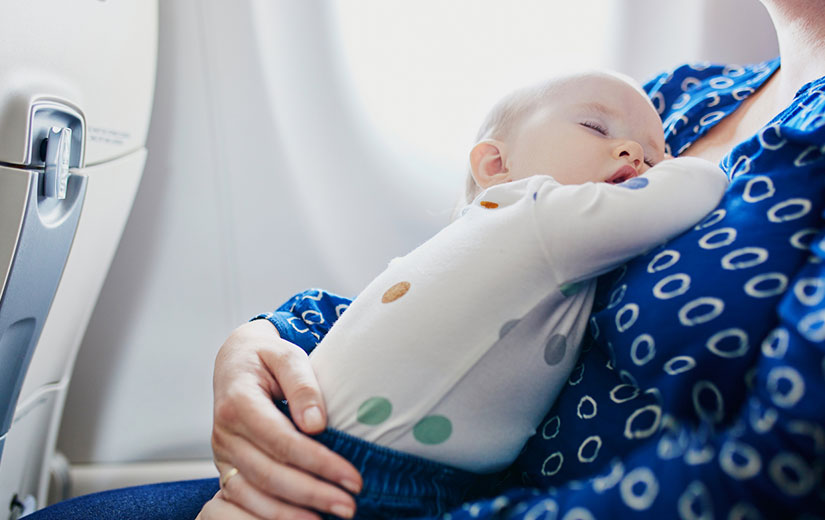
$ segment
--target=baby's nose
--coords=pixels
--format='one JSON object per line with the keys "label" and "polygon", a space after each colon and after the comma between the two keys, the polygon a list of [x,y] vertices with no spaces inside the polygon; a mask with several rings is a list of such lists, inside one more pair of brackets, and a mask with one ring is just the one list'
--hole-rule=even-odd
{"label": "baby's nose", "polygon": [[615,148],[613,153],[614,159],[625,159],[635,168],[639,171],[644,168],[644,152],[642,147],[634,141],[624,141]]}

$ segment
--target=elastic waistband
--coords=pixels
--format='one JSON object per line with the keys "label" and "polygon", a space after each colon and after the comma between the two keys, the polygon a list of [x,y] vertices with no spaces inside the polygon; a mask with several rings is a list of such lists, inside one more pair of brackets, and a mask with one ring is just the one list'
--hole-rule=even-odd
{"label": "elastic waistband", "polygon": [[[363,487],[357,498],[359,502],[379,500],[383,503],[392,503],[398,506],[406,504],[425,508],[422,513],[430,515],[443,513],[461,503],[471,486],[484,476],[372,443],[338,430],[328,428],[323,432],[312,437],[349,461],[361,474],[363,481]],[[287,405],[277,402],[279,408],[289,416]],[[427,504],[432,504],[432,510]]]}

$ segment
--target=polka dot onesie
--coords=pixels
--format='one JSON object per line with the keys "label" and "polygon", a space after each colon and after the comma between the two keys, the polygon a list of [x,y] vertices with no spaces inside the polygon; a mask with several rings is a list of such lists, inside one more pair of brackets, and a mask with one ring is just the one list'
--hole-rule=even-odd
{"label": "polka dot onesie", "polygon": [[719,168],[701,159],[689,158],[662,162],[643,175],[618,185],[599,183],[565,186],[546,175],[494,186],[483,192],[456,221],[403,258],[396,258],[359,296],[309,357],[326,401],[330,427],[376,444],[482,474],[509,466],[532,434],[574,367],[596,289],[593,278],[695,224],[716,206],[728,182]]}

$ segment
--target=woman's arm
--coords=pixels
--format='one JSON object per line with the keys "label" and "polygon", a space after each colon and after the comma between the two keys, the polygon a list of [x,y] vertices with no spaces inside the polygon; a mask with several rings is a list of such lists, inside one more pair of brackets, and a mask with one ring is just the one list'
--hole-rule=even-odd
{"label": "woman's arm", "polygon": [[[553,517],[598,518],[794,518],[825,510],[822,469],[825,464],[825,409],[820,402],[825,389],[825,291],[810,291],[825,278],[825,250],[822,245],[825,233],[821,233],[812,244],[812,259],[797,271],[780,303],[775,308],[781,323],[764,338],[754,338],[753,343],[758,352],[745,400],[724,424],[714,426],[708,421],[698,423],[691,417],[668,414],[659,433],[637,441],[635,448],[605,463],[598,476],[563,484],[552,490],[516,489],[496,498],[469,504],[451,513],[454,520],[469,518],[535,518],[552,511]],[[710,382],[734,376],[706,369],[703,373]],[[552,454],[548,468],[553,468]]]}
{"label": "woman's arm", "polygon": [[237,328],[223,344],[216,359],[214,377],[214,418],[212,442],[216,464],[222,476],[235,467],[239,473],[227,480],[221,491],[202,511],[201,518],[247,518],[248,513],[261,518],[317,518],[305,509],[335,513],[339,516],[348,516],[345,512],[354,510],[354,500],[344,489],[357,493],[361,484],[360,475],[347,461],[298,431],[290,420],[278,411],[272,399],[287,399],[292,413],[303,432],[316,433],[324,429],[326,417],[321,394],[305,353],[301,348],[281,338],[272,322],[256,320]]}
{"label": "woman's arm", "polygon": [[761,359],[751,396],[732,425],[715,432],[706,427],[673,423],[664,433],[641,444],[637,450],[620,460],[616,459],[595,478],[549,490],[515,489],[499,497],[466,505],[451,513],[453,520],[488,518],[577,518],[799,518],[825,510],[821,469],[825,459],[825,416],[818,398],[825,390],[822,368],[825,351],[821,342],[811,342],[797,332],[788,328],[789,342],[781,358],[765,357]]}

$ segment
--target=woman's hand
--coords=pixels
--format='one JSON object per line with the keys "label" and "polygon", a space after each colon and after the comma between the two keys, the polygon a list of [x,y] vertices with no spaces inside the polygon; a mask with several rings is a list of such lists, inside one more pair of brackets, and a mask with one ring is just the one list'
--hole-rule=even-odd
{"label": "woman's hand", "polygon": [[306,354],[298,347],[280,338],[274,326],[265,320],[255,320],[235,329],[223,345],[216,358],[214,376],[214,416],[212,444],[216,465],[221,475],[222,489],[203,509],[200,518],[249,518],[240,512],[262,518],[319,518],[308,510],[327,512],[343,517],[353,516],[355,505],[353,497],[343,489],[356,494],[361,488],[361,476],[345,459],[298,431],[290,420],[275,407],[273,399],[288,399],[291,414],[304,433],[317,433],[325,429],[326,419],[322,396]]}

